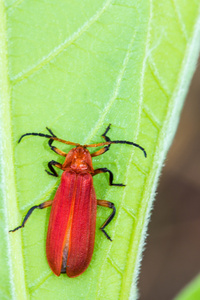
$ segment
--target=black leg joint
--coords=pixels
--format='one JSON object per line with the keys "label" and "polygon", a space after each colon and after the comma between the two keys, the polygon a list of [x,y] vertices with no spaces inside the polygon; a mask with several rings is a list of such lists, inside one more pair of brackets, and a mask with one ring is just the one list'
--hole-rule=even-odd
{"label": "black leg joint", "polygon": [[112,239],[111,238],[103,228],[100,228],[100,229],[106,237],[108,240],[112,241]]}
{"label": "black leg joint", "polygon": [[109,203],[109,208],[111,208],[113,210],[111,214],[107,220],[105,222],[100,229],[104,234],[108,240],[109,239],[111,242],[112,240],[105,230],[104,230],[107,225],[111,222],[115,215],[116,211],[116,209],[114,203],[110,202]]}
{"label": "black leg joint", "polygon": [[[107,133],[110,129],[111,124],[109,124],[109,125],[106,129],[104,133],[103,132],[102,136],[105,140],[107,142],[111,141],[109,137],[105,135],[107,134]],[[108,151],[111,145],[106,146],[104,147],[105,151],[104,153]]]}
{"label": "black leg joint", "polygon": [[52,136],[53,137],[57,137],[52,131],[50,128],[46,127],[46,128]]}
{"label": "black leg joint", "polygon": [[21,225],[12,230],[9,230],[9,232],[14,232],[18,230],[19,229],[23,228],[24,227],[26,222],[32,213],[36,208],[39,208],[39,205],[35,206],[34,206],[30,208],[23,221]]}
{"label": "black leg joint", "polygon": [[47,173],[48,174],[55,177],[58,177],[58,175],[54,168],[52,167],[54,166],[58,164],[59,164],[59,163],[53,160],[49,162],[48,165],[49,168],[51,172],[50,172],[46,170],[45,170]]}
{"label": "black leg joint", "polygon": [[[107,134],[107,133],[110,129],[111,124],[109,124],[109,125],[106,129],[104,133],[103,132],[102,137],[107,141],[105,142],[111,141],[109,137],[105,135]],[[109,144],[109,146],[110,146],[110,145]]]}
{"label": "black leg joint", "polygon": [[100,170],[104,173],[108,172],[109,174],[109,185],[114,186],[124,186],[126,185],[122,184],[113,183],[113,174],[109,169],[105,168],[101,168],[97,169]]}
{"label": "black leg joint", "polygon": [[[48,144],[52,151],[53,150],[55,152],[56,152],[55,149],[57,147],[52,146],[52,144],[54,140],[50,139],[48,143]],[[46,127],[46,128],[52,136],[53,137],[57,137],[52,131],[50,128]]]}

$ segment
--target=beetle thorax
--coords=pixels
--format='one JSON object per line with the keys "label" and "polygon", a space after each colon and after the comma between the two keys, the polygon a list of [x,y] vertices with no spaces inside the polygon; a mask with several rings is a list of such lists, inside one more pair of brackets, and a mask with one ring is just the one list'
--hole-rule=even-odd
{"label": "beetle thorax", "polygon": [[82,146],[79,146],[76,148],[71,149],[67,155],[67,156],[63,165],[64,170],[65,169],[69,168],[76,172],[93,172],[94,170],[93,171],[92,161],[90,153],[87,149]]}

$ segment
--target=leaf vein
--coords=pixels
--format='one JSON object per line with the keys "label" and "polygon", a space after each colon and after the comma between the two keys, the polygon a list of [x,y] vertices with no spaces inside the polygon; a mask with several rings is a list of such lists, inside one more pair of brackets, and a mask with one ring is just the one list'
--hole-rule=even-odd
{"label": "leaf vein", "polygon": [[7,8],[8,10],[12,10],[19,6],[20,4],[24,2],[24,0],[16,0],[12,5]]}
{"label": "leaf vein", "polygon": [[170,91],[163,81],[161,77],[154,61],[153,60],[152,56],[149,56],[149,66],[152,74],[154,78],[154,79],[162,91],[169,100],[169,97],[171,93]]}
{"label": "leaf vein", "polygon": [[[145,49],[144,54],[144,58],[142,66],[142,69],[140,77],[141,77],[140,82],[140,89],[138,111],[139,111],[138,115],[138,119],[135,136],[137,140],[137,137],[139,133],[139,132],[141,120],[142,107],[143,105],[144,95],[143,91],[144,87],[144,80],[146,67],[147,61],[149,54],[150,43],[151,33],[150,35],[151,27],[150,25],[152,20],[153,15],[152,10],[152,0],[150,0],[150,7],[149,18],[147,26],[147,33]],[[133,154],[132,154],[129,160],[129,164],[127,165],[126,178],[128,177],[128,173],[130,172],[130,167],[131,163],[133,160]],[[102,282],[101,278],[102,276],[100,275],[98,286],[97,299],[100,299],[100,292],[101,288],[100,287]],[[126,192],[124,190],[121,203],[121,208],[123,205]],[[104,263],[102,263],[102,265],[100,273],[101,275],[103,272],[103,267],[105,263],[106,259],[106,257]],[[122,279],[122,283],[121,284],[122,286],[126,285],[126,281]],[[120,299],[124,299],[123,295],[127,298],[127,294],[126,297],[123,293],[120,295]],[[117,228],[119,220],[116,220],[116,227],[114,228]],[[109,249],[107,255],[109,255],[110,250]],[[137,271],[139,269],[136,269],[136,273]],[[125,276],[122,277],[125,278]],[[115,236],[115,231],[114,234]]]}
{"label": "leaf vein", "polygon": [[149,107],[145,104],[144,105],[143,110],[146,115],[152,123],[154,126],[155,127],[159,130],[161,127],[161,125],[159,121],[154,114],[150,111]]}
{"label": "leaf vein", "polygon": [[120,70],[111,96],[107,104],[102,112],[101,116],[92,130],[88,136],[85,142],[86,143],[88,143],[92,138],[103,123],[104,120],[107,114],[110,110],[112,106],[116,99],[117,99],[120,88],[124,73],[125,73],[126,69],[127,66],[132,53],[131,49],[135,39],[135,34],[133,34],[133,35],[127,49],[127,52],[124,59],[121,70]]}
{"label": "leaf vein", "polygon": [[122,271],[119,267],[113,260],[109,255],[108,258],[107,257],[109,263],[112,265],[117,272],[118,273],[121,275],[122,275]]}
{"label": "leaf vein", "polygon": [[11,80],[13,85],[14,85],[23,80],[34,74],[36,72],[41,69],[47,64],[54,59],[60,54],[69,46],[91,27],[101,16],[112,2],[112,0],[107,0],[101,9],[97,11],[97,13],[91,17],[88,21],[83,24],[83,26],[73,33],[73,35],[68,38],[62,43],[53,49],[49,54],[45,56],[35,65],[30,68],[30,69],[23,71],[12,77],[9,79]]}
{"label": "leaf vein", "polygon": [[183,22],[181,13],[177,3],[176,0],[172,0],[173,5],[178,18],[178,22],[180,26],[181,32],[182,32],[184,37],[187,42],[188,40],[188,36],[184,22]]}

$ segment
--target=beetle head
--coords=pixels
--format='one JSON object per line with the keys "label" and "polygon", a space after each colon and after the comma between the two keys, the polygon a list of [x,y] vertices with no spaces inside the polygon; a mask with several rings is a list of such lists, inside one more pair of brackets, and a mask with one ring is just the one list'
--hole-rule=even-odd
{"label": "beetle head", "polygon": [[92,161],[90,153],[86,148],[82,146],[78,146],[78,147],[71,149],[67,155],[65,161],[63,165],[63,169],[70,168],[76,172],[82,172],[84,171],[89,172],[93,172],[94,170],[93,171]]}

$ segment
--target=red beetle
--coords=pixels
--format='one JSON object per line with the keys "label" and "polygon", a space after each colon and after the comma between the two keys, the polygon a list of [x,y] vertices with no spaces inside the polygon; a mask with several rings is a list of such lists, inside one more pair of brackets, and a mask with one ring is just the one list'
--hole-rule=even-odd
{"label": "red beetle", "polygon": [[[70,142],[57,138],[49,128],[47,129],[51,135],[39,133],[27,133],[21,136],[19,143],[24,136],[31,135],[39,136],[49,138],[48,144],[53,151],[60,155],[66,157],[63,165],[53,160],[48,163],[50,171],[46,171],[49,175],[58,176],[53,166],[61,169],[64,171],[61,177],[61,182],[56,192],[54,200],[47,201],[39,205],[31,207],[23,220],[22,225],[10,231],[13,232],[23,227],[34,209],[38,208],[42,209],[52,205],[48,229],[46,245],[47,260],[52,271],[58,276],[62,273],[66,273],[70,277],[75,277],[80,275],[87,269],[92,257],[94,247],[96,218],[96,209],[97,205],[107,207],[112,209],[112,213],[104,223],[100,229],[109,240],[111,239],[104,229],[114,217],[116,210],[113,203],[105,200],[97,200],[93,184],[93,176],[100,173],[109,172],[109,177],[110,185],[119,186],[125,186],[122,184],[117,184],[113,183],[113,173],[106,168],[101,168],[94,170],[92,164],[92,157],[100,155],[109,150],[111,144],[129,144],[137,147],[141,149],[146,157],[146,153],[144,149],[137,144],[130,142],[117,140],[112,142],[106,134],[110,128],[110,124],[102,136],[106,142],[97,144],[85,145]],[[70,145],[77,146],[66,153],[51,145],[54,141],[58,141]],[[86,149],[89,147],[98,147],[105,146],[92,154]]]}

